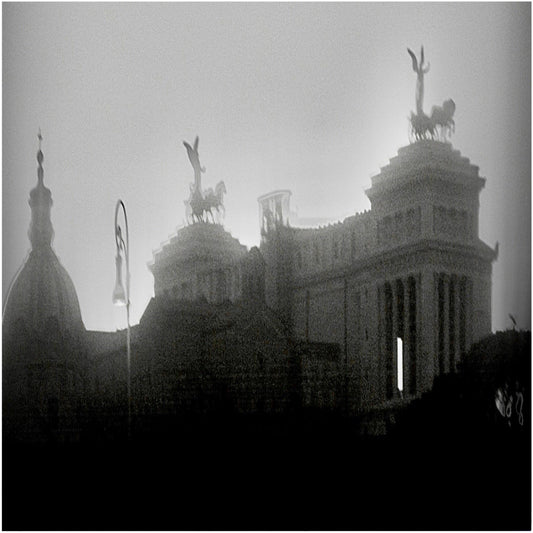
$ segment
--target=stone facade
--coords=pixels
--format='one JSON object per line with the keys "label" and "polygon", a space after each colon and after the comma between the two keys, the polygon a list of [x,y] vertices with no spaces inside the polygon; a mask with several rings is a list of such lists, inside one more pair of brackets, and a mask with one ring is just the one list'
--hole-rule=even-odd
{"label": "stone facade", "polygon": [[417,395],[430,389],[435,376],[453,370],[460,357],[472,344],[490,332],[491,302],[491,265],[496,252],[478,239],[479,194],[486,181],[479,176],[478,169],[449,144],[435,141],[420,141],[399,150],[398,155],[372,179],[372,185],[366,192],[372,204],[369,211],[350,217],[339,223],[316,229],[292,228],[285,224],[278,224],[265,231],[260,250],[265,258],[267,277],[266,303],[286,319],[292,335],[298,339],[334,343],[341,347],[348,383],[349,401],[353,409],[365,409],[398,397],[396,339],[403,340],[403,397]]}

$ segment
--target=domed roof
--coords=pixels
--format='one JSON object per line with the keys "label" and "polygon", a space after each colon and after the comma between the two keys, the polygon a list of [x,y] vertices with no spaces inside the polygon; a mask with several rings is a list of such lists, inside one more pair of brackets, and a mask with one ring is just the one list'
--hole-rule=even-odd
{"label": "domed roof", "polygon": [[54,251],[50,247],[31,251],[23,267],[15,278],[4,309],[3,327],[5,334],[9,332],[21,318],[27,330],[42,333],[49,327],[50,319],[56,319],[61,331],[79,332],[83,327],[78,297],[73,283],[68,273],[60,263]]}
{"label": "domed roof", "polygon": [[50,210],[52,203],[51,192],[43,183],[42,153],[40,149],[37,158],[39,163],[38,174],[38,184],[30,193],[30,204],[32,215],[28,235],[33,248],[14,280],[4,307],[3,322],[4,334],[9,334],[21,319],[28,332],[44,333],[52,323],[56,323],[60,332],[80,333],[84,328],[81,316],[79,302],[73,282],[51,247],[53,232],[50,216]]}

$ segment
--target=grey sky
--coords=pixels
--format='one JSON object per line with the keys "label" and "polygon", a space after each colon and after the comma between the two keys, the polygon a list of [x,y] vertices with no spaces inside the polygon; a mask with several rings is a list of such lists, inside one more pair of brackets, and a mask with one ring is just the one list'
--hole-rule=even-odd
{"label": "grey sky", "polygon": [[3,3],[3,296],[28,251],[29,191],[36,183],[37,129],[42,127],[45,180],[53,195],[54,248],[76,285],[86,326],[90,329],[113,329],[124,326],[124,312],[111,306],[114,275],[113,209],[119,196],[126,204],[130,225],[133,322],[139,319],[153,291],[153,279],[146,266],[153,253],[184,220],[184,204],[193,175],[182,141],[199,135],[204,187],[214,186],[220,179],[226,182],[226,228],[249,247],[259,242],[257,197],[276,188],[290,188],[299,216],[341,218],[370,207],[364,191],[373,175],[408,142],[408,115],[415,107],[415,77],[406,48],[424,48],[431,69],[425,80],[425,110],[452,97],[457,104],[454,147],[476,164],[487,181],[481,196],[480,235],[490,245],[500,242],[500,254],[493,273],[493,330],[509,327],[508,312],[516,315],[520,327],[530,328],[530,189],[530,100],[530,4],[449,4],[253,3],[133,4]]}

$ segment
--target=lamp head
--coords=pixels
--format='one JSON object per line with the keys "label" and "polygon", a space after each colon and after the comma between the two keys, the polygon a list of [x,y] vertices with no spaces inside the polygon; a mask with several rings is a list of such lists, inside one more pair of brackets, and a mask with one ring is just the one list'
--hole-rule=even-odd
{"label": "lamp head", "polygon": [[127,305],[127,300],[124,288],[122,281],[122,260],[121,256],[117,253],[116,260],[116,282],[112,297],[112,301],[114,305],[121,306]]}

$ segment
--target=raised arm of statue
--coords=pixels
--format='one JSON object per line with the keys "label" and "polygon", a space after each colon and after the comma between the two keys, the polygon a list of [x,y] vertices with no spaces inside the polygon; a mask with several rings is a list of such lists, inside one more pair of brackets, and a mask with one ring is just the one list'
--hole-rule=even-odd
{"label": "raised arm of statue", "polygon": [[430,64],[424,65],[424,50],[422,45],[420,56],[420,63],[418,63],[417,59],[414,53],[408,48],[407,50],[410,56],[411,56],[413,69],[417,74],[416,97],[416,105],[417,113],[420,117],[423,113],[424,84],[424,74],[428,73],[430,68]]}
{"label": "raised arm of statue", "polygon": [[197,136],[194,143],[194,147],[191,147],[191,145],[185,141],[183,143],[187,151],[188,156],[195,173],[195,185],[200,191],[201,183],[201,172],[205,172],[205,168],[200,165],[198,149],[199,137]]}

